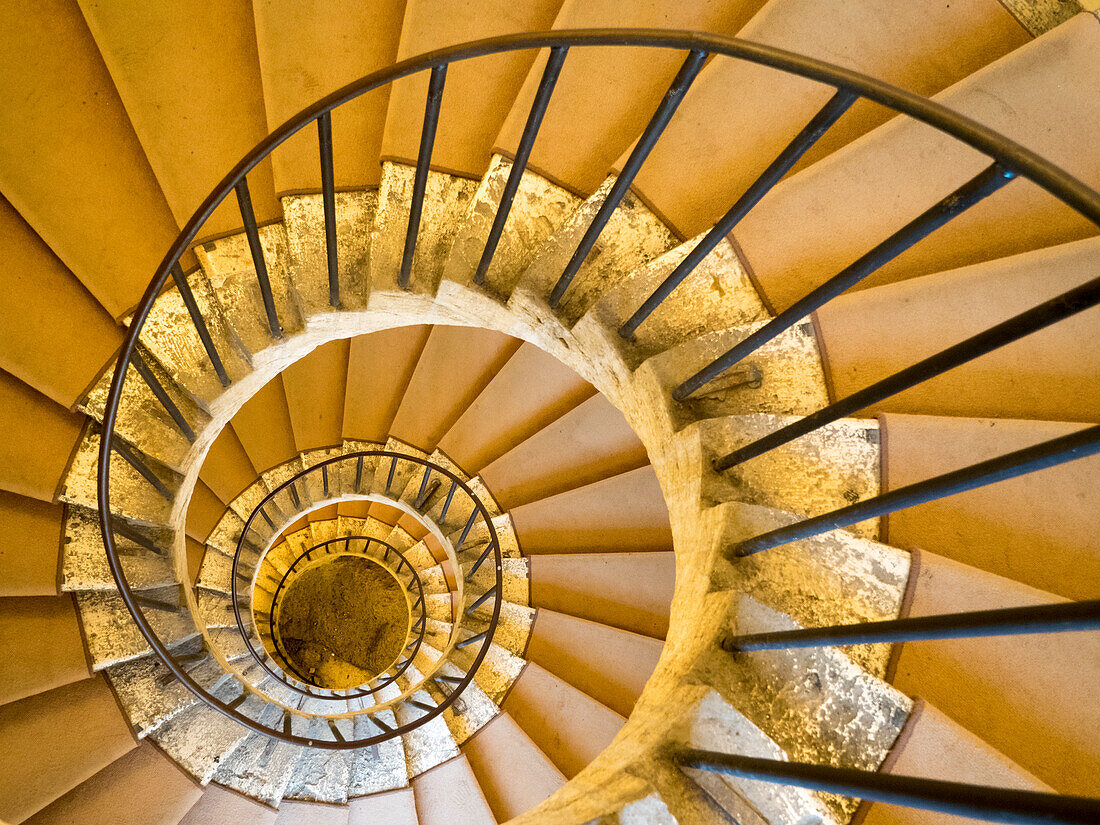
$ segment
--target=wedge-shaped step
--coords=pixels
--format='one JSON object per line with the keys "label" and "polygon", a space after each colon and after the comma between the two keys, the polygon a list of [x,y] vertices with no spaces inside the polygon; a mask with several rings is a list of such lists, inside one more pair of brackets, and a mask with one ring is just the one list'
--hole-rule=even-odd
{"label": "wedge-shaped step", "polygon": [[[439,716],[403,735],[403,740],[409,777],[413,778],[450,759],[458,754],[458,749],[444,719]],[[425,712],[406,703],[401,703],[395,709],[395,718],[400,725],[408,724],[423,716]],[[421,681],[423,677],[415,667],[409,667],[399,680],[399,684],[405,689]],[[434,704],[431,697],[426,691],[420,690],[413,694],[413,698],[426,704]]]}
{"label": "wedge-shaped step", "polygon": [[[786,614],[804,628],[897,619],[910,574],[910,554],[896,548],[856,536],[844,530],[836,530],[803,540],[785,544],[746,558],[738,558],[715,568],[714,585],[722,589],[745,593],[769,607]],[[736,501],[718,505],[720,553],[731,550],[741,541],[799,519],[792,514]],[[872,674],[885,678],[890,645],[862,645],[845,648],[845,653]]]}
{"label": "wedge-shaped step", "polygon": [[150,736],[176,763],[204,785],[210,782],[220,765],[224,763],[248,736],[249,730],[203,704],[197,704],[178,714],[156,730]]}
{"label": "wedge-shaped step", "polygon": [[622,414],[600,393],[579,405],[484,468],[480,476],[506,510],[640,467],[648,463],[647,451]]}
{"label": "wedge-shaped step", "polygon": [[496,821],[465,756],[457,755],[455,757],[414,778],[413,783],[420,825],[492,825]]}
{"label": "wedge-shaped step", "polygon": [[[209,417],[190,394],[181,388],[153,356],[139,346],[128,369],[116,415],[114,429],[117,434],[168,466],[179,469],[191,448],[192,440],[209,422]],[[102,423],[114,371],[112,366],[101,378],[79,405],[79,409]],[[166,394],[172,409],[171,413],[157,396],[156,391]],[[172,417],[177,413],[186,425],[188,432]],[[152,384],[141,374],[141,370],[148,371]]]}
{"label": "wedge-shaped step", "polygon": [[[88,652],[94,671],[151,653],[150,648],[134,622],[121,597],[116,593],[85,592],[76,595]],[[184,611],[178,612],[143,606],[143,613],[159,639],[169,646],[176,645],[196,635],[197,631],[191,617]],[[179,594],[177,586],[169,588],[137,592],[136,596],[152,599],[173,606],[178,604]]]}
{"label": "wedge-shaped step", "polygon": [[[401,738],[393,738],[379,744],[356,750],[349,767],[348,797],[353,797],[384,792],[408,786],[405,750]],[[356,719],[354,730],[357,738],[375,735],[380,730],[360,715]],[[398,726],[393,711],[383,711],[377,715],[387,725],[392,728]],[[391,697],[400,691],[395,690],[390,694],[377,693],[380,699],[384,695]]]}
{"label": "wedge-shaped step", "polygon": [[[62,550],[61,589],[65,591],[114,590],[116,586],[107,564],[98,514],[77,506],[68,506],[65,511],[64,536]],[[126,580],[133,588],[146,589],[175,583],[175,574],[167,555],[171,542],[171,533],[166,529],[151,529],[119,524],[115,531],[115,542]],[[159,555],[148,548],[156,547],[165,554]],[[119,529],[127,530],[125,536]]]}
{"label": "wedge-shaped step", "polygon": [[[181,479],[174,472],[115,438],[116,442],[144,469],[139,471],[116,451],[112,454],[110,479],[111,512],[118,516],[140,524],[158,526],[168,524],[172,503]],[[99,449],[101,436],[98,425],[90,425],[86,431],[68,470],[59,499],[94,511],[98,506],[97,486]],[[147,479],[142,472],[148,472],[151,476]]]}
{"label": "wedge-shaped step", "polygon": [[[155,657],[148,656],[112,666],[106,670],[106,676],[139,737],[143,737],[178,713],[200,701],[195,695],[174,678],[168,668]],[[189,674],[207,689],[211,689],[224,675],[218,663],[208,657],[200,661],[183,663]],[[173,652],[180,658],[199,654],[199,645],[193,641]]]}
{"label": "wedge-shaped step", "polygon": [[529,663],[501,706],[512,717],[539,748],[550,758],[566,777],[573,777],[598,755],[611,741],[625,723],[626,719],[534,663]]}
{"label": "wedge-shaped step", "polygon": [[37,825],[60,825],[73,822],[112,822],[118,825],[166,825],[178,822],[199,798],[203,792],[166,757],[149,743],[143,743],[38,813],[31,821]]}
{"label": "wedge-shaped step", "polygon": [[761,324],[723,329],[707,333],[648,359],[635,373],[636,392],[659,400],[674,432],[701,418],[717,418],[732,414],[763,413],[779,415],[807,415],[826,406],[829,401],[821,360],[812,325],[807,323],[793,327],[682,401],[673,400],[672,394],[681,384],[759,328]]}
{"label": "wedge-shaped step", "polygon": [[[596,244],[573,280],[559,309],[559,314],[567,326],[571,326],[609,289],[635,268],[643,265],[676,245],[675,235],[639,200],[629,191],[611,215]],[[592,221],[613,186],[615,178],[610,176],[583,204],[576,208],[539,250],[520,280],[509,302],[511,307],[534,306],[546,302]]]}
{"label": "wedge-shaped step", "polygon": [[[960,726],[927,702],[917,702],[907,727],[905,738],[901,738],[883,769],[887,773],[979,785],[1051,793],[1052,789],[970,732]],[[947,825],[971,821],[937,813],[875,803],[862,805],[859,813],[862,823],[869,825]]]}
{"label": "wedge-shaped step", "polygon": [[80,681],[0,706],[0,734],[6,746],[0,751],[0,765],[6,778],[3,792],[0,796],[0,817],[6,822],[21,822],[124,755],[135,747],[135,741],[125,720],[119,712],[107,683],[101,676]]}
{"label": "wedge-shaped step", "polygon": [[671,551],[646,553],[616,553],[594,554],[570,553],[537,555],[530,559],[531,581],[531,605],[540,609],[544,608],[656,638],[664,638],[667,631],[675,581],[675,557]]}
{"label": "wedge-shaped step", "polygon": [[[299,749],[300,757],[285,792],[285,798],[292,799],[341,804],[347,802],[351,764],[354,758],[350,752],[309,748]],[[324,722],[315,719],[310,728],[311,735],[317,738],[331,739],[332,735]]]}
{"label": "wedge-shaped step", "polygon": [[[410,286],[413,291],[434,294],[443,276],[443,263],[459,227],[463,225],[469,204],[477,189],[477,182],[436,171],[429,171],[411,271]],[[410,215],[415,167],[386,160],[383,165],[374,226],[371,239],[371,275],[373,289],[389,291],[397,290]]]}
{"label": "wedge-shaped step", "polygon": [[633,332],[633,337],[623,340],[618,331],[642,306],[657,288],[683,261],[703,237],[698,235],[633,271],[600,298],[587,315],[590,320],[604,328],[630,367],[635,367],[644,359],[713,330],[767,320],[769,315],[731,245],[725,241],[716,246]]}
{"label": "wedge-shaped step", "polygon": [[[690,770],[689,775],[711,795],[723,810],[738,821],[745,821],[792,822],[838,823],[848,820],[835,818],[812,792],[780,784],[735,778],[709,772]],[[691,747],[719,752],[743,754],[764,758],[786,760],[787,756],[775,742],[715,692],[709,692],[694,709],[686,737]]]}
{"label": "wedge-shaped step", "polygon": [[[685,429],[680,437],[684,439],[685,450],[701,447],[701,495],[704,503],[714,504],[732,500],[778,508],[808,516],[825,513],[877,495],[879,491],[880,436],[878,422],[870,419],[843,419],[820,428],[800,439],[754,458],[723,473],[714,472],[707,463],[750,443],[792,421],[792,417],[751,414],[703,420]],[[859,536],[874,539],[878,537],[878,519],[872,519],[847,528]]]}
{"label": "wedge-shaped step", "polygon": [[624,717],[628,717],[657,664],[663,645],[661,641],[542,608],[538,613],[525,657]]}
{"label": "wedge-shaped step", "polygon": [[202,796],[178,825],[214,825],[231,822],[237,825],[273,825],[278,813],[260,803],[213,784],[204,789]]}
{"label": "wedge-shaped step", "polygon": [[[333,309],[329,286],[329,265],[326,247],[326,224],[322,195],[289,195],[281,199],[285,220],[291,281],[306,317]],[[366,307],[370,285],[370,252],[371,232],[378,195],[376,190],[351,192],[338,192],[335,196],[335,220],[339,307],[347,309],[360,309]]]}
{"label": "wedge-shaped step", "polygon": [[566,778],[507,713],[501,713],[472,739],[465,743],[462,749],[494,814],[499,822],[507,821],[526,812],[546,799],[565,784]]}
{"label": "wedge-shaped step", "polygon": [[653,469],[647,466],[513,509],[511,513],[520,545],[526,555],[569,551],[576,552],[647,551],[671,549],[672,537],[663,495]]}
{"label": "wedge-shaped step", "polygon": [[290,334],[300,330],[303,323],[297,297],[291,284],[288,268],[286,227],[281,223],[259,228],[259,236],[279,330],[273,330],[265,309],[265,302],[247,237],[242,233],[203,244],[195,249],[208,280],[218,299],[233,332],[248,352],[256,353],[264,349],[282,334]]}
{"label": "wedge-shaped step", "polygon": [[157,298],[141,330],[140,341],[177,383],[203,403],[210,403],[225,390],[189,312],[188,303],[192,301],[208,332],[214,350],[228,379],[235,382],[251,371],[250,358],[241,348],[222,312],[218,298],[202,270],[197,269],[186,277],[187,295],[182,295],[177,288],[170,289]]}
{"label": "wedge-shaped step", "polygon": [[[499,298],[507,299],[537,250],[582,202],[579,198],[535,173],[526,169],[522,175],[491,262],[486,272],[484,288]],[[512,165],[511,160],[494,153],[488,169],[469,204],[465,220],[456,233],[443,270],[443,279],[465,285],[472,282],[485,248]]]}
{"label": "wedge-shaped step", "polygon": [[[924,698],[956,722],[1060,792],[1084,796],[1096,796],[1100,761],[1093,746],[1100,734],[1094,710],[1100,701],[1100,640],[1095,633],[1052,633],[897,644],[890,681],[902,692]],[[908,593],[910,617],[1061,603],[1063,599],[922,550],[914,555],[914,579]],[[1048,701],[1057,696],[1074,698],[1070,701]]]}
{"label": "wedge-shaped step", "polygon": [[[709,683],[714,686],[793,760],[873,770],[880,765],[898,735],[911,709],[911,701],[892,687],[870,675],[835,648],[812,648],[730,655],[716,648],[707,666]],[[788,617],[771,610],[745,595],[735,601],[734,633],[747,633],[791,629],[796,626]],[[827,803],[839,821],[846,821],[855,808],[855,801],[832,796]]]}
{"label": "wedge-shaped step", "polygon": [[265,735],[251,732],[229,757],[222,761],[213,776],[213,781],[272,806],[278,806],[289,783],[300,756],[301,749],[295,745],[279,741]]}

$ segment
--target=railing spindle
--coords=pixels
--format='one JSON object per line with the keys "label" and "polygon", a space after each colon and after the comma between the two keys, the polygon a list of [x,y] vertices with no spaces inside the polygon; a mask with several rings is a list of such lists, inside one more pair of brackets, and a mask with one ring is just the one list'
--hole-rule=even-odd
{"label": "railing spindle", "polygon": [[863,770],[689,749],[674,755],[674,761],[683,768],[702,770],[748,779],[791,785],[816,791],[995,822],[1016,823],[1090,825],[1100,821],[1100,800],[1072,796],[950,782]]}
{"label": "railing spindle", "polygon": [[338,261],[335,204],[335,191],[331,118],[331,113],[327,111],[317,118],[320,158],[323,205],[330,307],[341,309]]}
{"label": "railing spindle", "polygon": [[239,207],[259,286],[271,336],[276,339],[283,338],[283,330],[275,309],[274,299],[259,233],[246,178],[242,177],[235,187]]}
{"label": "railing spindle", "polygon": [[680,69],[591,222],[573,255],[553,289],[548,302],[552,309],[558,308],[567,290],[614,211],[618,206],[648,156],[706,60],[707,52],[700,50],[692,50]]}
{"label": "railing spindle", "polygon": [[205,320],[198,306],[193,293],[178,261],[171,268],[170,273],[182,300],[211,363],[223,387],[228,388],[231,382],[226,370],[214,343]]}
{"label": "railing spindle", "polygon": [[1100,600],[1087,601],[956,613],[854,624],[740,635],[728,637],[722,641],[721,646],[727,653],[866,644],[1088,631],[1100,630]]}
{"label": "railing spindle", "polygon": [[525,169],[536,137],[549,103],[569,47],[552,47],[533,103],[504,188],[502,192],[495,217],[473,279],[474,284],[483,285]]}
{"label": "railing spindle", "polygon": [[400,270],[397,282],[400,288],[406,290],[410,289],[410,281],[427,182],[447,70],[447,64],[441,64],[434,67],[431,72],[421,138],[415,175],[406,236]]}

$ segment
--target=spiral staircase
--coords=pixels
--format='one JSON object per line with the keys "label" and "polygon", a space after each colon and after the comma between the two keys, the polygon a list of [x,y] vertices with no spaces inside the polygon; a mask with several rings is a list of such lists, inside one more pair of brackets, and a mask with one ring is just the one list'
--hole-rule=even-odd
{"label": "spiral staircase", "polygon": [[[0,235],[8,264],[0,274],[0,823],[527,825],[789,825],[1100,821],[1100,433],[1100,195],[1100,18],[1075,0],[962,0],[905,6],[885,0],[402,2],[121,3],[11,0],[0,7]],[[334,603],[389,607],[341,626],[387,631],[397,643],[380,664],[350,663],[340,636],[307,662],[287,617],[309,577],[330,589],[304,604],[313,620]],[[353,570],[368,570],[377,591],[356,592]]]}

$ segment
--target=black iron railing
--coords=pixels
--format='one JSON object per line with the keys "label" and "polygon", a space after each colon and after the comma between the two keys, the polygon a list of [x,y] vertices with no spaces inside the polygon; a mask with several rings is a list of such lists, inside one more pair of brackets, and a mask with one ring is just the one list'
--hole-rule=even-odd
{"label": "black iron railing", "polygon": [[[701,33],[635,29],[545,32],[492,38],[436,51],[400,62],[340,88],[288,120],[249,152],[202,203],[166,254],[136,312],[118,360],[107,405],[99,461],[99,506],[108,561],[125,603],[158,657],[207,703],[255,729],[263,729],[188,681],[145,619],[123,575],[115,545],[110,506],[110,460],[114,450],[164,495],[163,485],[113,433],[123,385],[143,325],[170,276],[174,280],[219,379],[227,387],[231,381],[178,263],[214,210],[232,192],[236,192],[272,337],[282,336],[248,192],[246,175],[287,138],[317,121],[331,306],[340,307],[330,112],[342,104],[403,77],[427,70],[431,75],[398,285],[409,288],[432,152],[448,65],[471,58],[524,49],[549,49],[549,57],[474,278],[475,286],[485,279],[558,76],[571,48],[625,46],[684,51],[684,62],[547,299],[552,309],[560,305],[603,229],[708,57],[745,60],[832,87],[835,93],[750,187],[735,197],[728,212],[618,330],[628,343],[639,327],[837,120],[859,99],[870,100],[955,138],[988,158],[987,168],[673,390],[673,401],[683,401],[784,331],[977,203],[1019,178],[1029,180],[1100,227],[1100,194],[1028,149],[937,103],[855,72],[759,43]],[[1097,801],[991,789],[866,772],[729,755],[689,752],[678,755],[679,764],[873,799],[1007,822],[1096,822]],[[719,473],[826,424],[1100,303],[1100,280],[1094,280],[969,339],[716,461]],[[1100,452],[1100,427],[1094,427],[745,540],[730,553],[736,558],[882,514]],[[1094,604],[1084,604],[1068,626],[1061,612],[1030,614],[1026,622],[1036,632],[1094,627]],[[939,629],[953,631],[1020,628],[1019,620],[957,615]],[[462,643],[487,642],[491,630]],[[274,513],[262,512],[262,519],[274,530]]]}

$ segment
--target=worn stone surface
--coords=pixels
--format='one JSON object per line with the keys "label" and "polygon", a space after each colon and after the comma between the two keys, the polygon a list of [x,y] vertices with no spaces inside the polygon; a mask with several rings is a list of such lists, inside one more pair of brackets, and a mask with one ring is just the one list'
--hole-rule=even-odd
{"label": "worn stone surface", "polygon": [[[100,592],[82,592],[76,596],[86,647],[94,669],[98,671],[112,665],[150,653],[150,648],[138,629],[120,596],[116,593]],[[178,644],[196,635],[197,631],[189,615],[144,608],[144,615],[161,641],[170,646]],[[159,599],[173,598],[174,588],[144,591],[140,594]]]}
{"label": "worn stone surface", "polygon": [[[91,590],[114,591],[116,586],[107,563],[98,513],[75,506],[68,506],[66,510],[63,530],[60,586],[62,591],[84,591]],[[115,532],[115,543],[126,580],[134,589],[144,589],[176,583],[175,573],[167,557],[171,542],[166,529],[134,528],[165,549],[165,556],[159,556]]]}
{"label": "worn stone surface", "polygon": [[[399,737],[353,751],[349,767],[348,796],[354,797],[408,786],[408,777],[404,747]],[[377,734],[377,729],[364,718],[357,717],[354,729],[357,739]],[[398,724],[392,711],[383,711],[377,715],[386,724],[392,728]]]}
{"label": "worn stone surface", "polygon": [[[191,444],[160,402],[132,363],[127,372],[114,426],[115,432],[124,439],[168,466],[179,470],[190,448]],[[200,431],[210,419],[190,394],[178,387],[170,374],[146,351],[139,347],[137,352],[194,432]],[[102,422],[115,369],[111,366],[77,407],[82,411]]]}
{"label": "worn stone surface", "polygon": [[[299,758],[285,792],[285,798],[339,804],[347,801],[352,756],[349,752],[312,748],[299,748]],[[332,739],[332,735],[323,721],[315,720],[309,728],[309,734],[316,738]]]}
{"label": "worn stone surface", "polygon": [[[361,471],[358,463],[358,459],[341,462],[338,466],[342,489],[352,492],[359,493],[371,490],[376,466],[379,460],[379,456],[364,456]],[[362,440],[344,439],[343,444],[343,451],[345,455],[363,451],[381,450],[385,445]]]}
{"label": "worn stone surface", "polygon": [[[204,347],[181,296],[176,288],[172,287],[156,299],[139,335],[140,343],[152,354],[174,381],[191,393],[201,402],[210,402],[221,394],[224,389]],[[215,348],[229,378],[234,382],[247,374],[250,368],[249,359],[230,329],[213,289],[202,270],[198,269],[187,276],[187,282],[208,329]]]}
{"label": "worn stone surface", "polygon": [[[494,643],[501,646],[518,656],[524,654],[535,618],[535,610],[525,605],[506,602],[502,602],[499,620],[493,639]],[[463,625],[476,632],[487,629],[492,611],[492,599],[481,606],[467,620]]]}
{"label": "worn stone surface", "polygon": [[[723,240],[688,275],[638,328],[629,344],[616,334],[625,362],[636,367],[642,360],[712,330],[767,320],[768,313],[729,243]],[[674,248],[634,270],[601,297],[591,310],[601,324],[611,330],[616,330],[631,317],[702,239],[701,235]]]}
{"label": "worn stone surface", "polygon": [[[401,493],[414,475],[418,478],[422,475],[423,465],[398,458],[383,458],[380,465],[376,470],[371,490],[375,494],[396,497]],[[385,447],[386,451],[427,459],[429,454],[392,437],[387,440]]]}
{"label": "worn stone surface", "polygon": [[[246,236],[241,233],[197,246],[195,251],[233,332],[246,350],[254,354],[266,348],[276,336],[269,327],[257,274]],[[276,312],[283,334],[291,334],[302,329],[303,320],[289,276],[286,231],[282,223],[260,227],[259,233]]]}
{"label": "worn stone surface", "polygon": [[[811,648],[795,650],[759,652],[730,655],[717,649],[698,664],[699,675],[767,735],[793,760],[872,770],[877,769],[894,742],[911,709],[911,701],[890,686],[870,675],[835,648]],[[792,629],[796,626],[789,618],[766,607],[747,596],[740,596],[735,603],[732,629],[739,634]],[[839,821],[846,821],[855,810],[855,801],[826,795],[825,801]]]}
{"label": "worn stone surface", "polygon": [[[459,228],[464,222],[467,208],[477,189],[477,182],[432,170],[428,175],[410,281],[411,291],[433,295],[443,275],[443,262]],[[415,167],[389,161],[382,163],[382,170],[375,221],[371,239],[371,277],[373,290],[396,291],[408,225]]]}
{"label": "worn stone surface", "polygon": [[[703,502],[712,503],[733,500],[775,507],[806,516],[814,516],[835,510],[877,495],[879,491],[879,422],[869,419],[842,419],[722,473],[714,472],[701,463]],[[704,462],[716,459],[741,446],[750,443],[792,421],[792,417],[751,414],[704,420],[684,431],[687,436],[695,430],[702,441]],[[878,518],[846,528],[862,537],[874,539],[878,534]]]}
{"label": "worn stone surface", "polygon": [[[633,270],[665,252],[677,244],[674,234],[639,200],[629,191],[613,213],[571,284],[557,312],[567,326],[572,325],[606,292]],[[549,296],[614,183],[614,177],[609,177],[591,197],[575,209],[538,251],[517,285],[516,290],[531,293],[541,298]]]}
{"label": "worn stone surface", "polygon": [[167,755],[202,784],[207,784],[221,765],[246,738],[249,730],[201,703],[190,707],[169,720],[150,735]]}
{"label": "worn stone surface", "polygon": [[[139,737],[143,737],[175,715],[199,701],[193,693],[172,677],[167,667],[154,657],[143,657],[106,668],[105,673],[129,720]],[[217,663],[210,659],[185,665],[190,675],[206,688],[211,690],[223,674]],[[199,646],[193,642],[181,646],[179,653],[184,654],[196,652]]]}
{"label": "worn stone surface", "polygon": [[1002,0],[1001,4],[1015,17],[1032,36],[1036,37],[1064,22],[1082,10],[1083,4],[1078,0]]}
{"label": "worn stone surface", "polygon": [[213,781],[272,806],[278,806],[291,779],[302,749],[295,745],[279,741],[258,733],[249,733],[232,754],[222,761],[212,777]]}
{"label": "worn stone surface", "polygon": [[827,405],[829,400],[816,341],[809,323],[791,328],[682,402],[673,401],[671,394],[678,386],[761,326],[757,324],[708,333],[648,359],[635,373],[636,386],[663,400],[666,412],[675,428],[679,429],[699,419],[722,417],[733,414],[762,413],[785,415],[807,415]]}
{"label": "worn stone surface", "polygon": [[[305,487],[305,494],[310,501],[318,502],[339,496],[343,493],[341,475],[338,470],[339,462],[305,475],[296,485],[299,492]],[[303,452],[300,456],[303,468],[308,469],[317,465],[324,461],[342,456],[344,452],[342,444],[336,446]]]}
{"label": "worn stone surface", "polygon": [[[236,625],[231,598],[225,594],[198,588],[196,594],[198,600],[200,621],[208,629],[218,627],[235,627]],[[242,610],[242,614],[248,612]]]}
{"label": "worn stone surface", "polygon": [[[414,777],[457,755],[459,751],[445,721],[440,715],[402,735],[409,778]],[[407,725],[422,716],[427,712],[402,702],[393,709],[398,724]],[[404,691],[423,681],[423,675],[412,665],[398,681]],[[411,697],[425,704],[434,705],[432,698],[426,690],[417,690]]]}
{"label": "worn stone surface", "polygon": [[[331,310],[323,197],[318,194],[284,196],[281,200],[287,236],[290,277],[305,317]],[[366,306],[370,287],[370,238],[378,196],[377,190],[335,193],[335,210],[339,295],[339,304],[346,309],[359,309]]]}
{"label": "worn stone surface", "polygon": [[681,823],[673,815],[666,803],[655,793],[640,800],[630,803],[619,812],[618,817],[619,825],[686,825],[686,823]]}
{"label": "worn stone surface", "polygon": [[[581,199],[533,172],[524,170],[486,277],[484,288],[493,295],[506,299],[530,262],[535,252],[561,225],[566,218],[582,203]],[[495,154],[470,203],[464,221],[456,233],[444,266],[443,278],[466,285],[471,283],[482,255],[499,206],[500,198],[512,168],[511,160]]]}
{"label": "worn stone surface", "polygon": [[[745,558],[738,558],[715,568],[714,586],[749,594],[765,605],[791,616],[800,626],[815,627],[897,619],[910,570],[910,553],[839,530],[782,546]],[[757,506],[731,502],[719,506],[724,524],[720,540],[722,552],[749,537],[797,520],[795,515]],[[875,676],[884,676],[891,645],[861,645],[845,648],[847,655]]]}
{"label": "worn stone surface", "polygon": [[[502,571],[503,597],[505,601],[518,605],[525,605],[529,604],[530,588],[530,561],[526,558],[504,557],[502,561]],[[469,581],[473,599],[483,593],[495,584],[496,578],[494,568],[490,561],[486,560],[478,569]],[[469,577],[473,562],[462,565],[464,574]]]}
{"label": "worn stone surface", "polygon": [[[117,453],[112,453],[110,470],[110,496],[111,512],[130,521],[151,526],[161,526],[169,523],[172,502],[166,499],[143,477]],[[97,480],[98,476],[98,457],[100,446],[100,430],[98,425],[90,425],[86,430],[64,480],[59,499],[92,510],[98,510]],[[173,496],[179,487],[180,479],[174,472],[147,457],[142,458],[139,453],[139,457],[165,485]]]}
{"label": "worn stone surface", "polygon": [[[847,821],[834,819],[812,792],[771,783],[738,778],[705,771],[689,770],[689,775],[716,799],[719,805],[740,822],[755,823],[802,823],[806,825]],[[787,760],[783,750],[733,707],[722,699],[717,693],[711,692],[695,708],[686,737],[687,742],[694,748],[774,759]]]}

